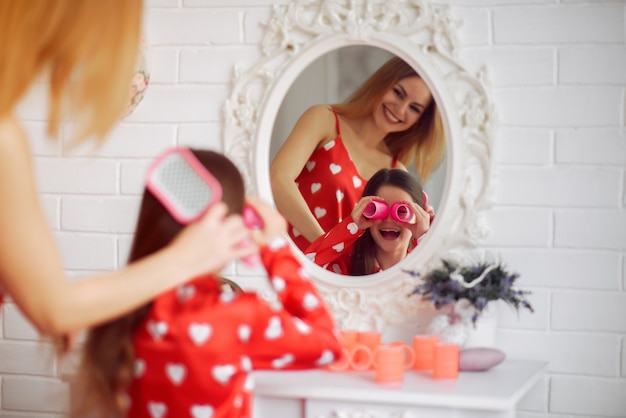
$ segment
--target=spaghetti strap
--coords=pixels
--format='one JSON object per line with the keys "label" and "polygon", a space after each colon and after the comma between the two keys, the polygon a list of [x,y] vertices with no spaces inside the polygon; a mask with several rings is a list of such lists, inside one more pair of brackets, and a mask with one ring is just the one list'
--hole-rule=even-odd
{"label": "spaghetti strap", "polygon": [[337,136],[340,137],[341,135],[340,124],[337,112],[336,111],[332,106],[331,108],[334,114],[336,122],[336,128]]}
{"label": "spaghetti strap", "polygon": [[393,157],[392,164],[392,168],[397,168],[398,159],[397,155],[394,155]]}

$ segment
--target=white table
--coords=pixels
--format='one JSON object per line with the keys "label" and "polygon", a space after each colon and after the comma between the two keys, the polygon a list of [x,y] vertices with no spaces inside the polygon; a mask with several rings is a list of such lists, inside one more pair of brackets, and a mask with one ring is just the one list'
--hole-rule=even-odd
{"label": "white table", "polygon": [[290,371],[254,371],[255,383],[254,418],[444,418],[494,418],[515,417],[516,404],[541,377],[547,366],[546,362],[507,359],[496,367],[484,372],[460,372],[458,379],[441,380],[432,378],[428,372],[407,371],[404,382],[400,385],[386,386],[373,382],[373,371],[357,372],[334,372],[322,370]]}

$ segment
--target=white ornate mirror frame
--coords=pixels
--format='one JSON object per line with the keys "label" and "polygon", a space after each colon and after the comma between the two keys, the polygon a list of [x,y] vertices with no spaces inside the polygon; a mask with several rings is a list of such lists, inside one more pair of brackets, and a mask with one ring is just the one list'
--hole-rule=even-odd
{"label": "white ornate mirror frame", "polygon": [[430,232],[420,242],[419,251],[415,251],[396,266],[374,275],[357,277],[336,275],[313,264],[300,253],[341,328],[368,329],[383,329],[386,325],[414,322],[420,306],[416,297],[408,297],[418,279],[407,274],[405,270],[424,271],[444,257],[456,259],[475,247],[488,231],[481,212],[491,206],[493,190],[493,108],[484,79],[485,70],[473,75],[458,59],[456,52],[458,22],[451,19],[449,7],[431,4],[428,0],[295,0],[287,6],[275,6],[261,46],[263,55],[255,65],[248,69],[235,68],[232,93],[225,104],[224,150],[234,160],[244,174],[248,189],[273,202],[269,178],[269,152],[273,123],[283,98],[294,80],[307,65],[329,51],[349,45],[370,45],[382,48],[402,58],[415,68],[429,86],[442,114],[447,140],[447,165],[446,182],[440,206]]}

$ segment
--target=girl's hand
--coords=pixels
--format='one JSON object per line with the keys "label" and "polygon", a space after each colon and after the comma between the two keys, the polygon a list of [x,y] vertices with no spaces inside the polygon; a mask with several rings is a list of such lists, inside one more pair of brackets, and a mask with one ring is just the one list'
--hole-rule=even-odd
{"label": "girl's hand", "polygon": [[263,224],[259,229],[254,229],[251,231],[251,235],[256,244],[259,246],[266,244],[275,238],[285,236],[287,224],[283,216],[270,206],[257,198],[248,196],[246,199],[246,203],[250,205],[256,212],[261,219]]}
{"label": "girl's hand", "polygon": [[403,224],[412,232],[414,238],[418,239],[430,229],[431,220],[431,216],[434,216],[434,210],[430,206],[425,210],[415,202],[402,202],[409,205],[415,215],[414,223]]}
{"label": "girl's hand", "polygon": [[368,205],[374,200],[379,200],[383,201],[385,200],[377,196],[365,196],[360,199],[352,210],[351,215],[353,219],[357,225],[359,229],[363,230],[367,229],[376,224],[380,220],[370,220],[363,216],[363,212]]}
{"label": "girl's hand", "polygon": [[245,257],[258,251],[257,245],[241,246],[241,242],[250,238],[250,233],[244,224],[241,216],[237,215],[226,216],[228,207],[222,202],[218,202],[210,207],[206,214],[198,221],[184,228],[168,247],[176,253],[177,265],[184,266],[190,270],[187,278],[221,271],[228,263],[236,259]]}

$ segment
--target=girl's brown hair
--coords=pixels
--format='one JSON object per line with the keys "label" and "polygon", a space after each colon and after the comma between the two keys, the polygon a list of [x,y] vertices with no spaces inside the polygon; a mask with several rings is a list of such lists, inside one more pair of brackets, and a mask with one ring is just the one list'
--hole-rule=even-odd
{"label": "girl's brown hair", "polygon": [[30,0],[26,1],[0,1],[0,109],[0,117],[8,117],[38,77],[45,74],[49,83],[48,134],[56,137],[62,117],[71,115],[76,125],[75,140],[81,140],[94,135],[101,140],[120,118],[129,96],[133,70],[137,62],[140,40],[142,13],[142,0],[82,0]]}
{"label": "girl's brown hair", "polygon": [[[152,305],[148,304],[124,316],[93,328],[88,334],[82,353],[82,361],[78,374],[76,387],[81,392],[72,408],[71,416],[75,418],[123,417],[127,408],[125,394],[133,376],[134,358],[132,338],[135,331],[147,314]],[[135,234],[129,257],[129,263],[147,256],[168,245],[183,228],[146,188],[143,195]],[[236,167],[228,158],[216,152],[192,150],[195,156],[219,181],[223,190],[222,200],[227,204],[230,213],[242,213],[244,202],[244,184],[242,176]]]}
{"label": "girl's brown hair", "polygon": [[[417,122],[406,131],[389,133],[385,138],[385,142],[392,154],[398,156],[399,160],[406,166],[415,165],[415,169],[423,181],[427,180],[430,175],[442,161],[445,151],[445,135],[440,113],[435,101],[432,99]],[[399,57],[393,57],[382,66],[359,87],[345,103],[332,105],[341,114],[351,118],[364,118],[371,114],[386,92],[402,79],[413,76],[419,76],[416,70]]]}
{"label": "girl's brown hair", "polygon": [[[381,169],[374,174],[366,184],[362,196],[376,196],[380,188],[385,185],[395,186],[405,191],[411,196],[412,200],[420,206],[424,207],[424,201],[421,184],[414,175],[409,172],[399,169]],[[350,270],[349,274],[353,276],[361,276],[375,273],[377,265],[376,260],[376,254],[377,246],[373,238],[369,229],[367,229],[362,236],[357,239],[353,245]]]}

